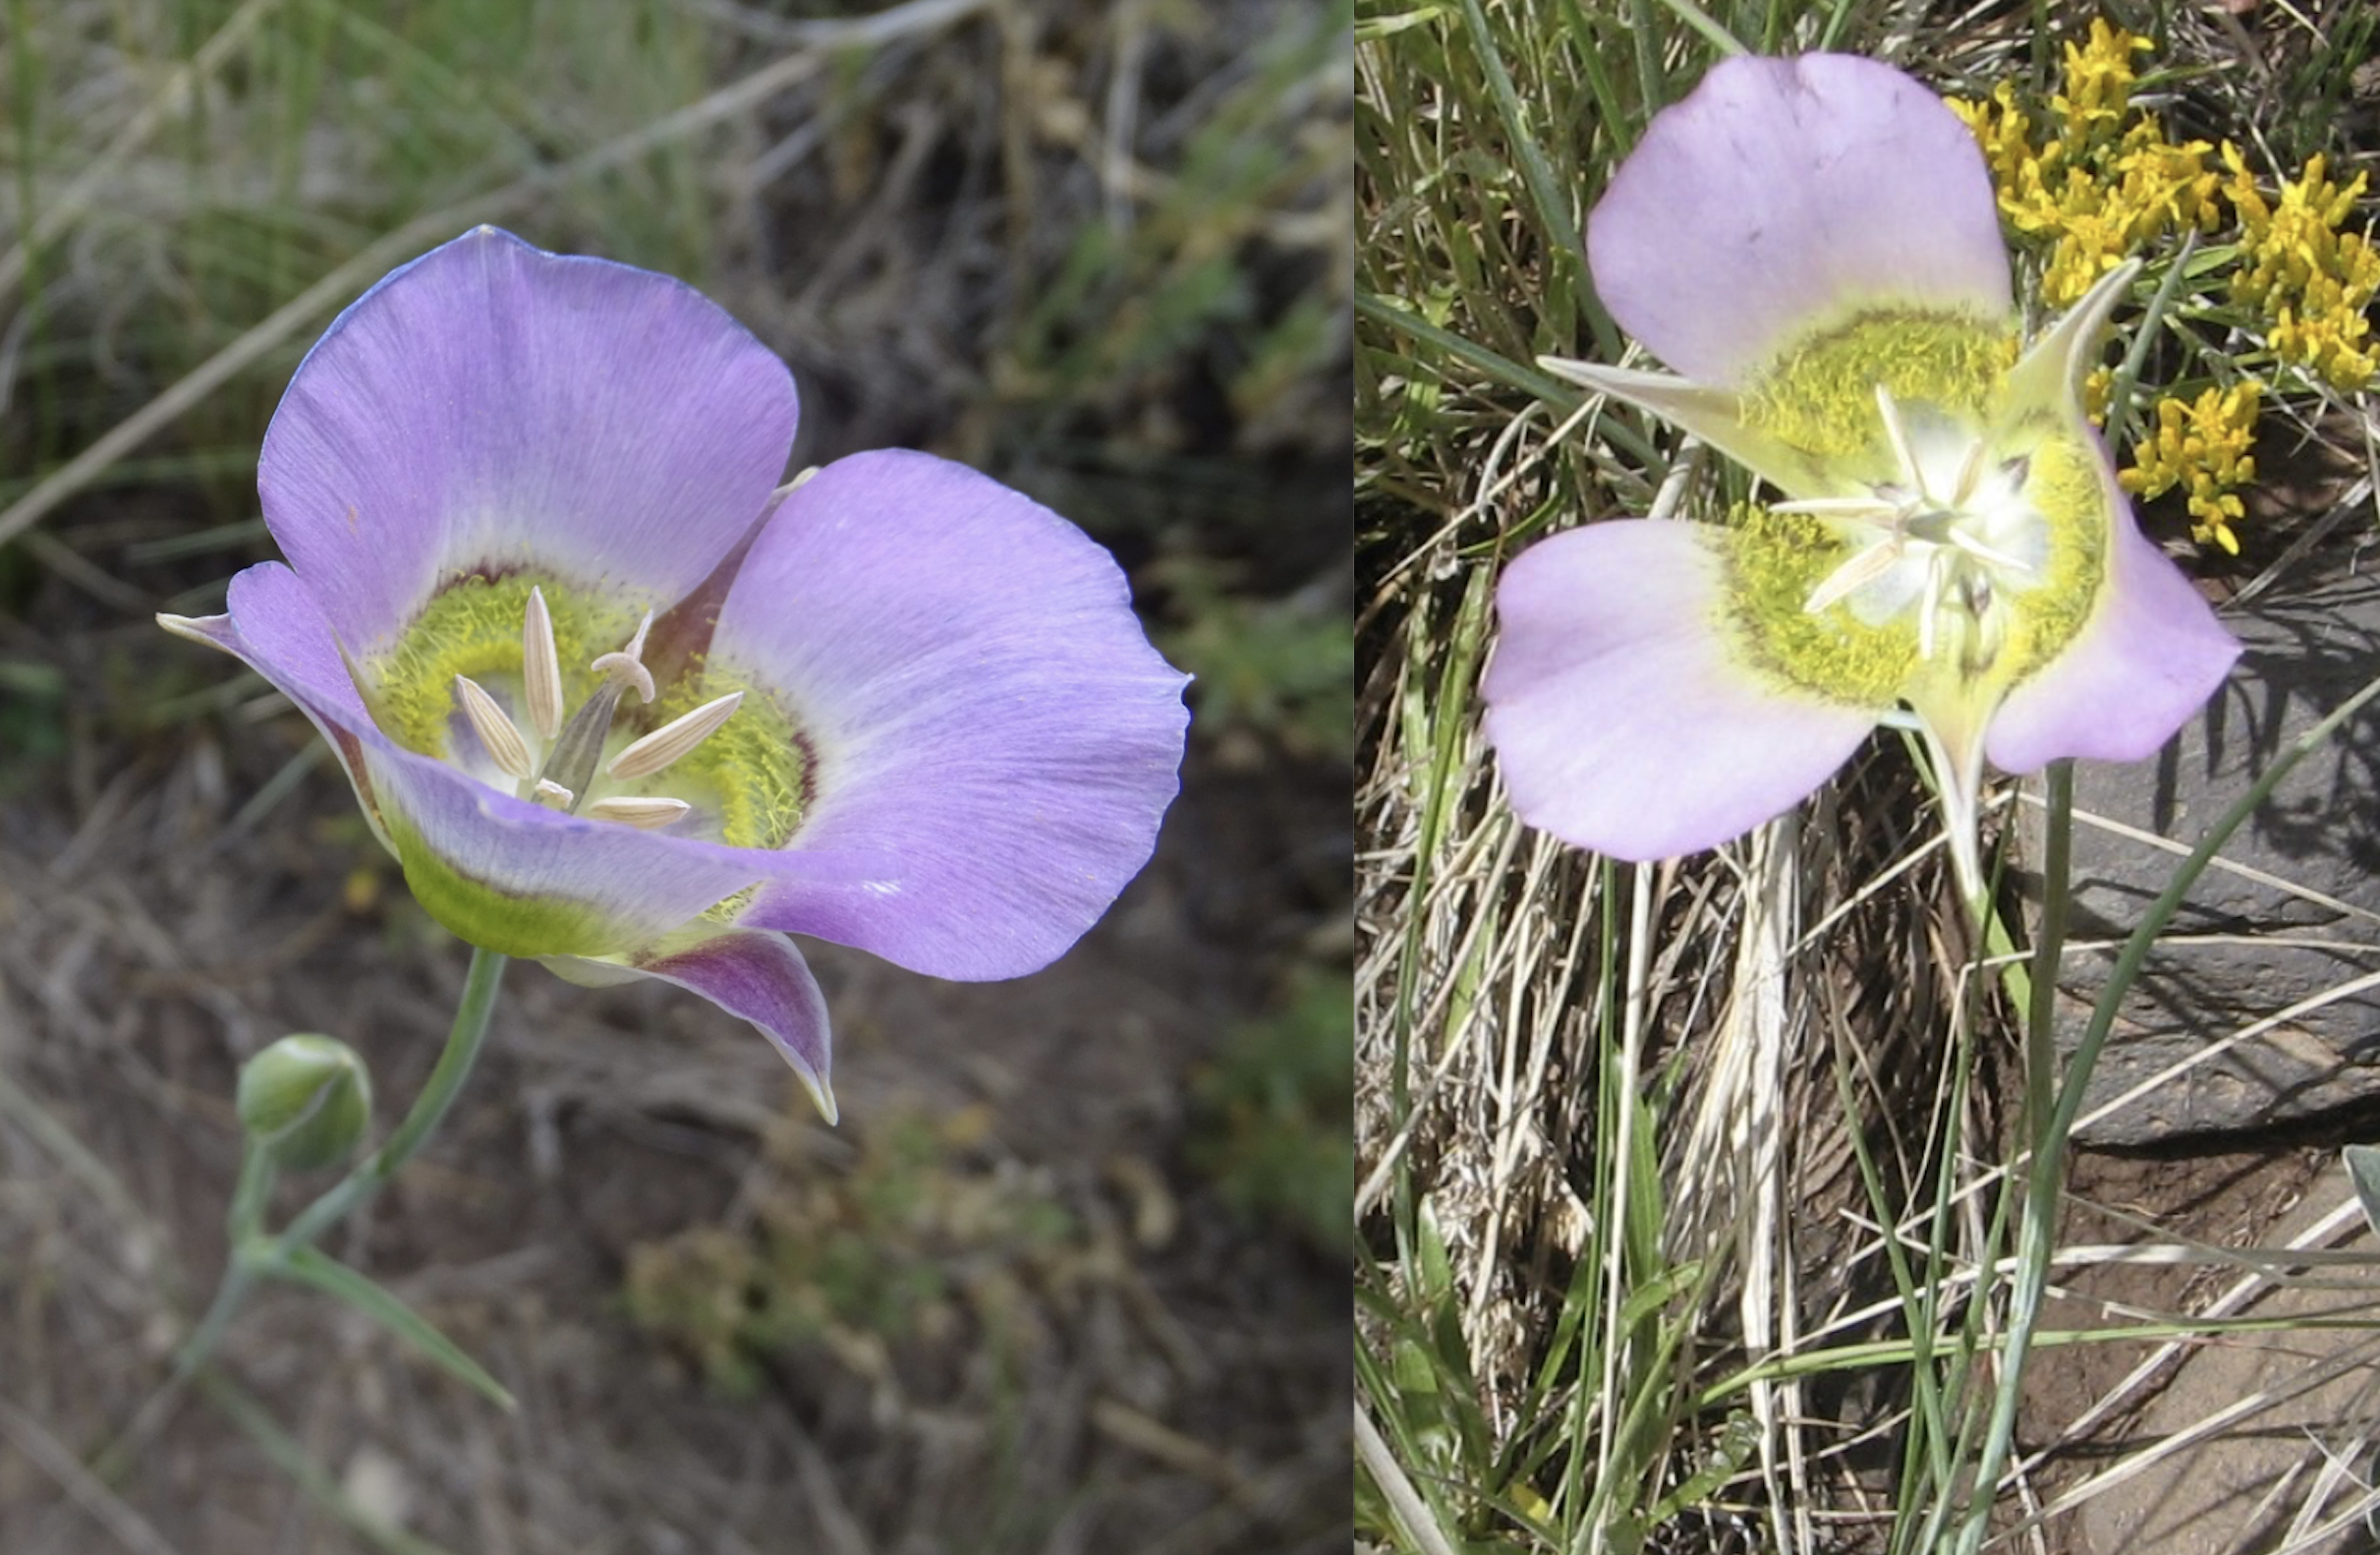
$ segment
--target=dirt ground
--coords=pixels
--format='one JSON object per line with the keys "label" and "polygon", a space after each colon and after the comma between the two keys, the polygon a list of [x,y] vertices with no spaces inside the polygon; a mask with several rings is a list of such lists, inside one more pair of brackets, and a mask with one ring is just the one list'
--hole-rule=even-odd
{"label": "dirt ground", "polygon": [[[1263,1007],[1268,963],[1330,900],[1316,885],[1344,813],[1332,785],[1290,769],[1228,776],[1197,758],[1153,867],[1074,953],[1042,975],[997,986],[935,983],[829,946],[813,954],[837,1021],[840,1129],[818,1123],[767,1043],[712,1007],[662,988],[582,991],[525,963],[512,967],[483,1065],[434,1147],[329,1248],[387,1283],[488,1365],[521,1402],[509,1416],[418,1361],[383,1332],[305,1292],[269,1291],[241,1319],[223,1360],[365,1507],[453,1550],[1192,1551],[1335,1548],[1345,1529],[1346,1277],[1326,1254],[1235,1215],[1182,1159],[1192,1081],[1226,1026]],[[212,1287],[239,1146],[228,1106],[235,1057],[291,1028],[340,1033],[372,1064],[386,1119],[414,1093],[441,1044],[466,953],[425,919],[354,823],[352,799],[326,766],[252,826],[232,818],[311,732],[294,713],[274,712],[223,746],[198,724],[146,740],[91,737],[50,782],[0,809],[0,1071],[18,1093],[0,1121],[0,1550],[22,1555],[116,1548],[223,1552],[358,1549],[209,1402],[187,1397],[162,1414],[130,1470],[106,1483],[80,1466],[154,1395],[180,1322]],[[929,1320],[890,1337],[850,1321],[767,1360],[749,1398],[723,1396],[686,1353],[628,1320],[621,1290],[633,1250],[693,1228],[747,1228],[775,1196],[851,1177],[875,1140],[922,1117],[949,1146],[934,1167],[947,1184],[1025,1181],[1070,1228],[1025,1250],[952,1233],[939,1243],[959,1295]],[[154,657],[129,628],[101,628],[55,644],[79,670]]]}
{"label": "dirt ground", "polygon": [[[2293,1497],[2265,1506],[2262,1494],[2300,1458],[2318,1461],[2322,1442],[2347,1440],[2357,1427],[2337,1389],[2309,1415],[2290,1399],[2340,1344],[2369,1344],[2352,1331],[2307,1329],[2292,1333],[2218,1337],[2187,1347],[2127,1389],[2132,1373],[2163,1347],[2128,1340],[2071,1345],[2027,1372],[2025,1408],[2034,1449],[2089,1414],[2103,1416],[2052,1454],[2032,1485],[2042,1504],[2053,1505],[2127,1458],[2269,1390],[2275,1407],[2233,1424],[2220,1440],[2189,1448],[2051,1520],[2043,1530],[2053,1555],[2117,1555],[2147,1540],[2177,1550],[2241,1551],[2279,1547]],[[2143,1238],[2220,1247],[2284,1246],[2347,1196],[2335,1142],[2309,1137],[2153,1154],[2076,1153],[2068,1188],[2078,1203],[2063,1230],[2068,1244],[2129,1242]],[[2244,1273],[2231,1264],[2102,1265],[2064,1277],[2065,1296],[2044,1307],[2044,1329],[2087,1329],[2150,1320],[2154,1314],[2207,1311]],[[2360,1280],[2358,1270],[2315,1271],[2307,1284],[2288,1286],[2245,1309],[2258,1316],[2336,1311],[2352,1296],[2322,1279]],[[2242,1495],[2214,1490],[2213,1482],[2242,1470]]]}

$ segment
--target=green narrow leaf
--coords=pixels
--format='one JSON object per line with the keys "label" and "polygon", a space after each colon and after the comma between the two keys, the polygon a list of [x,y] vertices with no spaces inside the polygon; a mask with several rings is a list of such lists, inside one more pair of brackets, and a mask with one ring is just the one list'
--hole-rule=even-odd
{"label": "green narrow leaf", "polygon": [[2344,1147],[2342,1154],[2352,1184],[2367,1220],[2375,1229],[2380,1229],[2380,1147],[2352,1144]]}
{"label": "green narrow leaf", "polygon": [[300,1247],[272,1272],[339,1299],[376,1320],[398,1337],[406,1341],[451,1376],[508,1411],[518,1408],[511,1394],[477,1362],[392,1294],[365,1276],[312,1247]]}

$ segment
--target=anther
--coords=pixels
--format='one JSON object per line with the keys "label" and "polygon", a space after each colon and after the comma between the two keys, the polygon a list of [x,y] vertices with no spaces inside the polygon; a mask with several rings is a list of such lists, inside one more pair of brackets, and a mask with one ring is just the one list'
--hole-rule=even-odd
{"label": "anther", "polygon": [[590,818],[617,822],[643,830],[656,830],[672,823],[692,809],[688,803],[673,798],[653,796],[612,796],[595,800],[582,812]]}
{"label": "anther", "polygon": [[487,754],[505,774],[516,778],[529,778],[534,770],[527,744],[513,721],[484,689],[467,676],[455,676],[458,700]]}
{"label": "anther", "polygon": [[551,742],[561,728],[562,688],[559,662],[550,616],[540,589],[533,586],[526,613],[524,632],[524,676],[527,710],[531,723],[542,740]]}
{"label": "anther", "polygon": [[744,693],[738,690],[703,705],[626,746],[612,760],[606,769],[608,776],[621,780],[632,780],[657,774],[687,754],[717,729],[734,714]]}

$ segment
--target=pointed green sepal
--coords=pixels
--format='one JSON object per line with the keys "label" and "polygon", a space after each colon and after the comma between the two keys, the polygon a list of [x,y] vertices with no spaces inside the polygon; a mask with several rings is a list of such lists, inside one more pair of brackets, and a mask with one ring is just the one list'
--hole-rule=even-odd
{"label": "pointed green sepal", "polygon": [[1645,409],[1742,464],[1781,490],[1796,496],[1819,494],[1809,458],[1769,433],[1746,424],[1740,395],[1733,390],[1703,385],[1668,374],[1609,367],[1602,364],[1540,356],[1539,367],[1571,382]]}
{"label": "pointed green sepal", "polygon": [[2080,415],[2082,385],[2115,309],[2127,295],[2144,265],[2135,258],[2109,271],[2070,309],[2027,348],[2009,374],[2006,389],[2008,412],[2017,416],[2038,409],[2069,405]]}

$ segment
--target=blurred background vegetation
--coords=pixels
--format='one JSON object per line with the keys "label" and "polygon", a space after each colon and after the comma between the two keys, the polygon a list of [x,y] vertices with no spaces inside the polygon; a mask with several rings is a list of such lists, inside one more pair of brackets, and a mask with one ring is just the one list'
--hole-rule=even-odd
{"label": "blurred background vegetation", "polygon": [[[888,8],[783,0],[4,0],[0,14],[0,1550],[90,1548],[101,1527],[136,1549],[1333,1549],[1345,1547],[1348,1020],[1350,7],[1236,0],[915,0]],[[479,222],[685,277],[786,356],[804,399],[797,465],[895,443],[966,460],[1054,505],[1117,552],[1160,646],[1197,678],[1186,786],[1150,872],[1077,953],[1041,977],[992,991],[908,984],[861,956],[822,951],[846,1123],[831,1135],[805,1117],[750,1032],[672,1004],[512,978],[488,1065],[443,1142],[347,1248],[474,1348],[525,1402],[509,1422],[299,1300],[252,1312],[226,1361],[249,1395],[142,1410],[192,1291],[210,1284],[237,1146],[227,1107],[236,1062],[287,1028],[336,1029],[370,1056],[392,1106],[419,1084],[460,976],[461,950],[413,906],[304,720],[256,678],[156,632],[154,611],[214,611],[234,571],[273,553],[254,493],[256,443],[292,369],[335,312],[391,267]]]}

